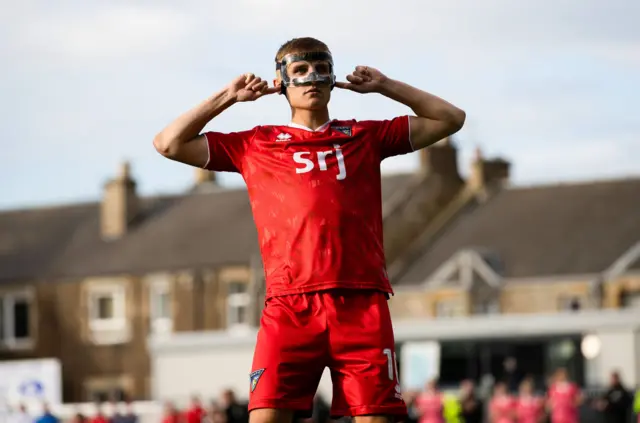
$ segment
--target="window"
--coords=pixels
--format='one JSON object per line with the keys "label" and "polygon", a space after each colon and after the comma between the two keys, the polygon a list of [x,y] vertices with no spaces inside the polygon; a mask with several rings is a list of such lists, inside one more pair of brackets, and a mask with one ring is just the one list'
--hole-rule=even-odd
{"label": "window", "polygon": [[459,301],[449,300],[441,300],[436,303],[435,313],[437,318],[443,318],[461,316],[463,312],[461,305]]}
{"label": "window", "polygon": [[230,329],[245,328],[249,326],[249,318],[250,296],[247,289],[248,288],[248,284],[244,282],[229,282],[227,285],[227,327]]}
{"label": "window", "polygon": [[113,284],[111,285],[98,285],[89,287],[89,320],[90,328],[94,331],[105,331],[122,329],[126,325],[125,302],[125,286]]}
{"label": "window", "polygon": [[86,400],[93,402],[100,403],[111,401],[124,401],[128,399],[127,391],[131,384],[130,377],[124,376],[118,376],[114,377],[96,378],[91,378],[85,381],[84,383],[86,395]]}
{"label": "window", "polygon": [[0,345],[12,348],[26,347],[31,341],[32,336],[31,323],[31,296],[25,291],[20,293],[14,293],[0,294]]}
{"label": "window", "polygon": [[623,293],[622,298],[622,306],[626,308],[635,308],[640,309],[640,292],[630,292],[628,291]]}
{"label": "window", "polygon": [[152,281],[149,286],[150,298],[150,319],[151,331],[154,333],[164,333],[171,332],[173,328],[172,298],[170,284],[169,280],[161,279],[163,280]]}
{"label": "window", "polygon": [[474,304],[474,314],[483,315],[492,315],[500,313],[500,308],[498,302],[494,300],[488,300],[484,301],[479,301]]}

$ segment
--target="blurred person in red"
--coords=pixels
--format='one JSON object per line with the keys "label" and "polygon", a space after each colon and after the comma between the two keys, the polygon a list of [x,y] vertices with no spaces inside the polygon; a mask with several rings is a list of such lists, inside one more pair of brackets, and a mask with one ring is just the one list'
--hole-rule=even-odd
{"label": "blurred person in red", "polygon": [[[307,37],[290,40],[281,46],[275,57],[276,77],[273,87],[250,72],[234,78],[227,86],[169,124],[153,139],[156,150],[167,158],[209,170],[241,173],[246,184],[260,243],[266,281],[266,298],[251,371],[249,408],[252,423],[290,423],[294,417],[310,417],[315,394],[325,366],[330,368],[333,388],[332,416],[355,416],[357,423],[380,423],[407,416],[397,377],[394,336],[387,300],[393,292],[387,276],[382,238],[381,182],[380,165],[384,159],[423,149],[458,131],[464,125],[465,113],[446,101],[388,76],[373,67],[359,66],[342,83],[335,80],[333,56],[324,42]],[[204,127],[231,106],[277,93],[283,94],[291,109],[291,122],[287,125],[261,125],[249,130],[230,133],[203,132]],[[416,116],[405,115],[388,120],[331,120],[328,107],[333,87],[361,94],[377,93],[411,108]]]}
{"label": "blurred person in red", "polygon": [[439,390],[435,379],[428,382],[425,387],[425,390],[418,395],[415,400],[415,406],[418,412],[419,418],[419,423],[444,423],[443,412],[443,395]]}
{"label": "blurred person in red", "polygon": [[95,416],[91,417],[89,420],[90,423],[111,423],[110,419],[107,418],[103,411],[101,403],[96,403],[95,408],[96,406],[96,412]]}
{"label": "blurred person in red", "polygon": [[163,414],[162,421],[161,423],[186,423],[184,416],[175,406],[172,402],[169,401],[165,403]]}
{"label": "blurred person in red", "polygon": [[559,368],[555,373],[553,377],[553,382],[549,388],[547,401],[549,410],[551,415],[551,423],[579,423],[579,412],[578,408],[582,401],[582,395],[578,386],[569,380],[567,372],[565,368]]}
{"label": "blurred person in red", "polygon": [[86,423],[87,421],[83,414],[79,413],[77,413],[70,419],[70,423]]}
{"label": "blurred person in red", "polygon": [[494,387],[494,392],[489,405],[490,423],[515,423],[516,400],[509,394],[507,384],[503,382],[498,382]]}
{"label": "blurred person in red", "polygon": [[201,423],[202,419],[206,414],[205,410],[202,406],[200,399],[196,396],[192,396],[191,401],[189,408],[185,412],[185,423]]}
{"label": "blurred person in red", "polygon": [[517,400],[516,413],[518,423],[542,423],[545,416],[544,409],[544,399],[535,395],[533,383],[530,379],[525,379],[521,384],[519,388],[519,396]]}

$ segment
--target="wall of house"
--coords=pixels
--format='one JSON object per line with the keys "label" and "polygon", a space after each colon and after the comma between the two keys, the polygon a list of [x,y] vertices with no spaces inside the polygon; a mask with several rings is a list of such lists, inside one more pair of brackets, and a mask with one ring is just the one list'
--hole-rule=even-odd
{"label": "wall of house", "polygon": [[397,290],[395,294],[389,302],[392,318],[400,318],[427,317],[432,318],[438,316],[438,307],[442,310],[445,306],[454,310],[454,314],[461,315],[466,315],[469,313],[470,301],[469,295],[467,291],[460,289],[452,288],[427,290],[417,286],[415,289],[405,289]]}
{"label": "wall of house", "polygon": [[507,281],[502,288],[500,295],[500,308],[502,313],[544,313],[560,311],[563,304],[573,299],[577,299],[580,303],[582,308],[588,308],[590,304],[590,295],[591,289],[590,280],[586,280],[565,282],[561,281],[534,281],[530,282],[518,281]]}

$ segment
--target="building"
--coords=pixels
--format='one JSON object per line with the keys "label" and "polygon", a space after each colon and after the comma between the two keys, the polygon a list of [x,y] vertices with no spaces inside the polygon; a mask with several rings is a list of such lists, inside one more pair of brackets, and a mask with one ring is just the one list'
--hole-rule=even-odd
{"label": "building", "polygon": [[[257,322],[262,302],[263,280],[256,233],[245,190],[218,187],[214,174],[197,170],[195,187],[182,195],[148,198],[139,197],[127,163],[123,165],[116,177],[105,185],[101,202],[0,212],[0,360],[47,357],[58,357],[62,363],[64,401],[73,402],[122,396],[145,400],[153,394],[152,365],[147,339],[166,340],[165,345],[183,336],[198,344],[198,332],[233,334],[237,339],[250,337]],[[399,320],[427,322],[434,319],[497,314],[567,313],[574,310],[639,307],[640,299],[640,178],[612,181],[512,189],[508,184],[509,162],[477,156],[466,181],[459,175],[456,146],[448,139],[420,153],[421,167],[416,173],[383,177],[383,210],[387,261],[398,294],[391,300],[392,314]],[[443,345],[443,359],[449,355]]]}

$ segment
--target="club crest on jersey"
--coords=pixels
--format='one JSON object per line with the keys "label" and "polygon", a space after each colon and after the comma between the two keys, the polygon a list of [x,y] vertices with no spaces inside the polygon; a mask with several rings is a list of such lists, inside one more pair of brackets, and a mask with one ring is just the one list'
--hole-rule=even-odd
{"label": "club crest on jersey", "polygon": [[251,373],[250,374],[249,379],[250,377],[250,392],[254,392],[261,376],[264,372],[265,370],[264,368],[255,371]]}
{"label": "club crest on jersey", "polygon": [[333,126],[333,129],[342,133],[350,137],[352,136],[352,127],[348,126]]}
{"label": "club crest on jersey", "polygon": [[291,139],[293,137],[289,134],[285,133],[281,133],[276,137],[277,139],[277,141],[287,141]]}

